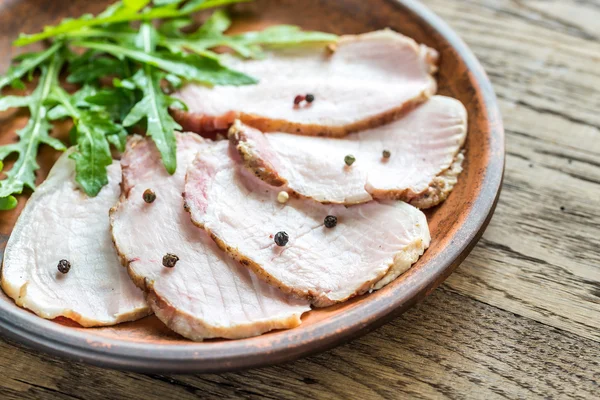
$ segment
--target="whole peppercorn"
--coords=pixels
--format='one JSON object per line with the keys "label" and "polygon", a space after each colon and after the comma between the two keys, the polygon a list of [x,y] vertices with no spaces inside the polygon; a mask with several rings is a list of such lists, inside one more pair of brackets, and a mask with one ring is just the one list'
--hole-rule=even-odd
{"label": "whole peppercorn", "polygon": [[325,227],[330,228],[334,228],[337,224],[338,220],[336,216],[329,215],[325,217],[324,222]]}
{"label": "whole peppercorn", "polygon": [[294,105],[298,105],[303,101],[305,100],[305,96],[301,95],[296,95],[294,99]]}
{"label": "whole peppercorn", "polygon": [[61,259],[63,260],[60,260],[57,267],[59,272],[60,272],[63,274],[64,274],[68,273],[71,267],[71,265],[69,261],[65,259]]}
{"label": "whole peppercorn", "polygon": [[169,268],[173,268],[179,260],[179,256],[169,253],[168,253],[164,256],[163,257],[162,262],[163,266]]}
{"label": "whole peppercorn", "polygon": [[344,159],[344,161],[347,166],[351,166],[356,160],[356,158],[352,155],[346,155]]}
{"label": "whole peppercorn", "polygon": [[389,159],[391,156],[391,152],[388,150],[383,150],[382,155],[384,159]]}
{"label": "whole peppercorn", "polygon": [[312,94],[307,94],[305,97],[305,99],[307,103],[311,103],[315,100],[315,96]]}
{"label": "whole peppercorn", "polygon": [[143,194],[143,200],[147,203],[149,204],[154,202],[156,199],[156,194],[150,189],[146,189]]}
{"label": "whole peppercorn", "polygon": [[281,247],[285,246],[288,242],[289,241],[289,237],[287,233],[283,231],[279,231],[281,232],[276,233],[274,237],[274,241],[277,245]]}

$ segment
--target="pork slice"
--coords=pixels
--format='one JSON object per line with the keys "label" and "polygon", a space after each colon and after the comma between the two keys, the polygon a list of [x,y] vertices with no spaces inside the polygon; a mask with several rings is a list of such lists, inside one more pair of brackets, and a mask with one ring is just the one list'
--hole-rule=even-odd
{"label": "pork slice", "polygon": [[[111,240],[108,213],[111,206],[117,201],[120,192],[121,170],[117,161],[108,167],[109,182],[96,197],[89,197],[78,189],[75,179],[75,162],[69,158],[70,150],[58,159],[47,178],[34,192],[20,215],[5,249],[1,281],[4,292],[15,300],[16,304],[32,311],[43,318],[52,319],[59,317],[66,317],[86,327],[112,325],[126,321],[132,321],[150,314],[150,309],[146,303],[142,292],[132,283],[120,262]],[[57,266],[62,259],[68,261],[71,267],[67,273],[60,273]]]}
{"label": "pork slice", "polygon": [[[264,134],[256,129],[237,121],[230,130],[230,139],[242,157],[246,166],[257,176],[269,184],[321,202],[351,205],[377,199],[396,199],[406,201],[420,208],[432,207],[444,200],[456,184],[463,158],[460,150],[464,143],[467,131],[467,115],[464,106],[457,100],[442,96],[434,96],[427,102],[400,119],[380,127],[338,138],[306,137],[281,133]],[[344,161],[346,155],[353,155],[357,161],[348,167]],[[390,152],[390,158],[383,157],[384,149]]]}
{"label": "pork slice", "polygon": [[[189,112],[175,112],[176,117],[185,128],[200,133],[226,129],[237,118],[265,132],[278,131],[308,135],[331,136],[342,136],[348,133],[384,124],[434,94],[437,88],[432,73],[436,71],[437,52],[389,29],[360,35],[341,37],[333,52],[321,47],[307,46],[277,51],[260,60],[240,60],[232,57],[224,58],[226,64],[258,79],[259,84],[244,86],[218,86],[211,88],[195,84],[187,85],[173,95],[188,104]],[[295,96],[311,94],[316,98],[311,104],[304,103],[294,107]]]}
{"label": "pork slice", "polygon": [[[188,170],[184,196],[192,221],[209,232],[218,245],[236,259],[253,270],[265,280],[287,292],[307,298],[317,307],[332,305],[372,289],[376,283],[389,273],[395,277],[406,271],[419,257],[429,245],[430,239],[426,218],[421,211],[404,202],[372,202],[349,208],[338,205],[325,205],[306,199],[290,199],[285,205],[277,202],[277,190],[252,176],[229,156],[224,146],[200,153]],[[287,232],[290,241],[284,246],[277,246],[273,237],[279,232]],[[324,218],[329,215],[337,217],[337,227],[324,228]]]}
{"label": "pork slice", "polygon": [[[301,324],[301,314],[310,309],[308,303],[290,297],[261,281],[250,270],[241,266],[219,249],[203,230],[193,225],[183,207],[182,193],[186,168],[198,152],[218,145],[192,134],[177,134],[177,172],[171,176],[165,171],[156,148],[150,140],[137,138],[130,142],[122,160],[124,180],[123,194],[119,203],[111,212],[112,231],[115,244],[135,283],[146,291],[149,302],[158,318],[177,333],[192,340],[220,337],[233,339],[258,335],[269,330],[291,328]],[[163,258],[168,252],[180,258],[172,269],[163,266]],[[153,203],[146,203],[142,195],[149,188],[157,196]]]}

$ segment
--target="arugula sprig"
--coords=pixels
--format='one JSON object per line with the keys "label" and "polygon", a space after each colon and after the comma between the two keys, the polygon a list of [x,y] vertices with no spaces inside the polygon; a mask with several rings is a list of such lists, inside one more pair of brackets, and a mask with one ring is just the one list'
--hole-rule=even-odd
{"label": "arugula sprig", "polygon": [[[17,200],[14,196],[9,196],[1,198],[0,199],[0,210],[9,210],[14,208],[18,205]],[[3,167],[3,163],[1,160],[0,162],[0,169],[1,171]]]}
{"label": "arugula sprig", "polygon": [[73,143],[77,145],[77,150],[69,156],[75,161],[76,171],[76,180],[86,193],[91,196],[96,196],[108,182],[106,169],[112,162],[112,157],[110,149],[109,138],[114,137],[119,138],[114,143],[121,147],[127,133],[123,127],[113,122],[108,113],[102,108],[94,107],[90,104],[85,102],[85,97],[92,94],[93,90],[85,86],[80,92],[70,95],[60,86],[54,86],[52,95],[60,105],[50,110],[49,118],[54,119],[68,117],[72,119],[74,124],[72,132],[74,137]]}
{"label": "arugula sprig", "polygon": [[117,57],[126,57],[145,64],[156,67],[169,72],[184,79],[210,85],[241,85],[254,84],[257,80],[245,74],[229,69],[213,58],[199,56],[195,54],[171,53],[160,53],[153,50],[148,52],[141,49],[133,49],[121,44],[117,44],[80,41],[71,43],[72,45],[105,52]]}
{"label": "arugula sprig", "polygon": [[126,60],[110,57],[103,53],[90,50],[79,56],[73,55],[69,61],[69,74],[66,79],[68,83],[83,84],[95,84],[102,78],[112,75],[119,76],[130,76],[134,67]]}
{"label": "arugula sprig", "polygon": [[16,153],[18,157],[13,166],[6,174],[6,179],[0,181],[0,202],[5,207],[16,204],[16,200],[13,195],[22,193],[23,189],[27,187],[33,190],[35,186],[35,172],[39,167],[36,160],[38,148],[42,143],[62,151],[66,149],[63,143],[49,135],[51,124],[48,118],[48,110],[53,101],[52,94],[55,88],[59,86],[58,77],[65,59],[60,52],[55,52],[51,57],[49,63],[41,65],[41,74],[38,85],[31,95],[22,97],[12,96],[3,97],[0,101],[4,109],[11,107],[28,107],[30,112],[30,118],[26,126],[17,132],[20,139],[17,143],[0,146],[0,160],[4,160],[9,155]]}
{"label": "arugula sprig", "polygon": [[[147,62],[143,68],[136,73],[132,79],[138,89],[143,90],[143,97],[131,110],[123,122],[123,126],[133,126],[143,119],[147,120],[147,133],[154,141],[161,155],[165,167],[170,174],[174,173],[177,167],[175,130],[180,130],[181,126],[175,122],[168,111],[169,106],[175,103],[175,100],[165,94],[160,85],[161,80],[166,75]],[[150,23],[142,23],[137,43],[145,55],[156,51],[157,33]]]}
{"label": "arugula sprig", "polygon": [[[190,15],[200,10],[252,0],[122,0],[115,3],[97,16],[85,15],[76,19],[65,19],[59,25],[45,28],[42,33],[20,36],[15,45],[24,45],[46,39],[54,40],[46,50],[20,55],[5,75],[0,77],[0,89],[6,86],[24,87],[23,78],[31,79],[38,70],[41,74],[36,89],[29,96],[0,96],[0,110],[15,107],[28,108],[31,116],[27,126],[18,132],[19,142],[0,147],[0,172],[6,157],[16,154],[17,160],[0,183],[0,210],[16,207],[16,195],[26,188],[34,189],[37,151],[41,143],[65,151],[65,145],[49,135],[52,120],[68,118],[74,122],[69,141],[77,147],[70,157],[76,161],[76,181],[88,195],[95,196],[107,182],[106,167],[112,162],[110,145],[123,151],[128,133],[143,128],[156,144],[168,173],[174,173],[177,167],[175,131],[181,128],[168,112],[169,108],[185,108],[185,104],[167,95],[165,88],[177,88],[190,81],[208,85],[245,85],[257,83],[254,78],[228,67],[221,55],[214,52],[215,47],[227,47],[243,58],[257,58],[263,56],[263,49],[334,41],[337,36],[316,32],[305,32],[294,26],[283,25],[237,35],[225,34],[232,22],[225,11],[217,11],[195,31],[188,33],[193,20]],[[83,86],[72,95],[60,86],[58,76],[65,63],[69,66],[66,81]],[[87,49],[83,54],[71,51],[72,47]],[[140,21],[138,29],[131,21]],[[157,19],[162,21],[155,29]]]}
{"label": "arugula sprig", "polygon": [[179,25],[172,25],[162,38],[161,44],[173,51],[190,51],[200,55],[210,55],[209,50],[218,47],[226,47],[231,49],[241,56],[247,58],[259,58],[263,56],[263,47],[275,48],[287,46],[320,43],[328,43],[336,40],[336,35],[319,32],[310,32],[302,31],[299,27],[290,25],[279,25],[267,28],[261,31],[251,32],[235,35],[226,35],[225,31],[230,27],[232,22],[225,10],[218,10],[196,31],[187,35],[181,34],[181,29],[186,27],[191,21],[179,20]]}
{"label": "arugula sprig", "polygon": [[160,19],[180,18],[203,10],[252,0],[194,0],[187,2],[183,7],[177,8],[182,1],[154,0],[155,7],[146,7],[152,2],[148,0],[124,0],[118,2],[96,17],[90,14],[86,14],[76,19],[66,19],[56,26],[48,26],[40,33],[29,35],[22,33],[13,45],[22,46],[34,43],[38,41],[55,37],[74,31],[81,31],[93,27],[136,21],[148,21]]}
{"label": "arugula sprig", "polygon": [[59,50],[64,44],[60,42],[58,42],[44,50],[39,52],[23,54],[19,57],[20,63],[11,66],[5,75],[0,77],[0,89],[1,89],[10,84],[18,87],[22,87],[22,82],[20,82],[20,78],[27,74],[31,74],[38,66],[47,60]]}
{"label": "arugula sprig", "polygon": [[[263,56],[263,47],[273,48],[312,44],[329,43],[338,39],[336,35],[321,32],[307,31],[302,31],[299,27],[291,25],[280,25],[269,27],[261,31],[251,32],[235,35],[226,35],[225,31],[231,26],[231,19],[225,10],[217,10],[195,32],[184,34],[181,30],[192,25],[193,21],[188,18],[178,18],[164,22],[158,29],[159,35],[157,45],[175,54],[187,51],[206,57],[217,59],[219,55],[210,50],[219,47],[229,48],[244,58],[259,58]],[[65,33],[65,37],[81,41],[77,45],[98,49],[97,44],[90,46],[90,39],[103,39],[102,45],[112,41],[116,41],[122,44],[133,43],[138,33],[132,30],[115,31],[107,29],[96,28],[96,29],[77,30]],[[119,49],[110,46],[101,49],[113,54],[120,54]]]}

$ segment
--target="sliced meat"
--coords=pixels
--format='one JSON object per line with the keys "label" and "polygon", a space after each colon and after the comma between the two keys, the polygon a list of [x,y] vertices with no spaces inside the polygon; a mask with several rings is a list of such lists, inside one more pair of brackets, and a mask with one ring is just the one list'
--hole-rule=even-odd
{"label": "sliced meat", "polygon": [[426,209],[437,205],[446,200],[446,199],[458,181],[458,177],[462,171],[462,164],[464,160],[464,152],[460,152],[456,156],[449,168],[448,168],[435,177],[432,182],[425,191],[410,200],[410,204],[421,209]]}
{"label": "sliced meat", "polygon": [[[248,167],[259,177],[269,184],[324,203],[351,204],[367,202],[373,199],[396,199],[406,201],[421,208],[426,208],[436,205],[445,199],[456,183],[463,158],[459,152],[465,140],[467,129],[467,117],[465,107],[457,100],[442,96],[434,96],[427,102],[397,121],[369,130],[339,138],[306,137],[281,133],[272,133],[267,135],[238,121],[230,129],[230,138]],[[344,161],[346,155],[353,155],[356,160],[350,167]],[[384,158],[383,151],[389,151],[389,158]]]}
{"label": "sliced meat", "polygon": [[[132,283],[120,262],[111,240],[108,213],[111,206],[117,201],[120,191],[121,171],[119,163],[115,161],[108,169],[109,184],[94,198],[89,197],[78,189],[75,180],[75,162],[69,158],[71,151],[61,156],[55,164],[47,178],[32,195],[18,219],[6,247],[2,272],[2,288],[17,304],[34,312],[43,318],[52,319],[62,316],[73,320],[86,327],[112,325],[125,321],[133,321],[149,314],[150,310],[144,299],[143,292]],[[70,266],[67,273],[60,272],[58,268],[60,260],[66,260],[63,264],[63,271]]]}
{"label": "sliced meat", "polygon": [[[177,134],[178,153],[178,169],[172,177],[165,171],[154,144],[146,139],[137,138],[130,142],[122,160],[124,178],[123,195],[120,202],[111,212],[111,219],[114,241],[135,283],[147,292],[148,300],[159,319],[176,332],[192,340],[220,337],[233,339],[258,335],[269,330],[291,328],[301,324],[301,314],[310,309],[307,302],[290,298],[277,289],[259,280],[252,272],[238,264],[219,249],[203,230],[193,225],[183,207],[182,193],[186,168],[198,151],[216,146],[213,142],[203,140],[192,134]],[[171,253],[179,259],[171,269],[163,266],[163,257]],[[154,192],[156,199],[151,203],[145,203],[144,192],[148,189]]]}
{"label": "sliced meat", "polygon": [[[184,128],[200,133],[227,129],[236,117],[250,125],[265,132],[280,131],[307,135],[338,136],[383,124],[392,120],[403,112],[433,95],[436,90],[436,83],[432,76],[436,69],[437,52],[389,29],[360,35],[341,37],[333,52],[326,49],[307,46],[280,50],[260,60],[240,60],[232,57],[223,59],[226,64],[258,79],[258,84],[238,87],[230,86],[217,86],[212,88],[191,84],[186,86],[173,96],[185,101],[189,108],[189,113],[175,112],[177,118]],[[293,106],[297,95],[313,94],[314,102]]]}
{"label": "sliced meat", "polygon": [[[315,306],[326,306],[368,291],[388,273],[397,276],[407,270],[429,245],[430,239],[426,218],[421,211],[403,202],[372,202],[349,208],[340,205],[328,206],[306,199],[290,199],[285,205],[276,201],[278,191],[252,176],[229,156],[226,147],[215,147],[211,152],[201,152],[188,170],[184,196],[193,221],[208,231],[213,239],[233,257],[252,269],[264,279],[287,292],[309,298]],[[283,247],[273,241],[278,232],[287,232],[290,241]],[[329,215],[337,217],[337,226],[329,228],[324,227],[324,218]]]}

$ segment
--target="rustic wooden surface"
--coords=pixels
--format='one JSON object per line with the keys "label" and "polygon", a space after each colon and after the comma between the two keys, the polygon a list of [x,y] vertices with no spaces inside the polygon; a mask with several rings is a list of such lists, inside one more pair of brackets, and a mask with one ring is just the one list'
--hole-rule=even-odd
{"label": "rustic wooden surface", "polygon": [[428,5],[456,29],[479,57],[495,86],[503,112],[507,135],[507,162],[505,184],[495,216],[478,246],[446,283],[420,305],[384,327],[360,339],[323,354],[281,366],[221,375],[183,376],[148,375],[118,372],[62,361],[7,342],[0,342],[0,397],[8,399],[69,398],[137,399],[233,398],[489,398],[598,398],[600,394],[600,28],[600,0],[425,0]]}

